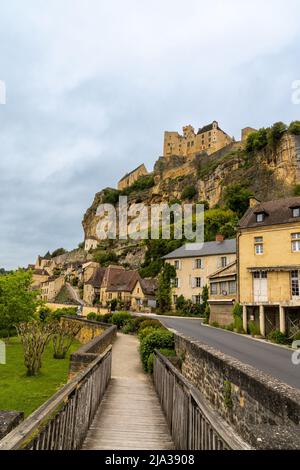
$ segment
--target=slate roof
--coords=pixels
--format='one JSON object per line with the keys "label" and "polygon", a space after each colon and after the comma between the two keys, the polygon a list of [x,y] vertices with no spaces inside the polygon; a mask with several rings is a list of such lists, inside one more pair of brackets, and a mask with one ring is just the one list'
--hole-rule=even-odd
{"label": "slate roof", "polygon": [[186,244],[163,257],[163,259],[172,259],[189,258],[202,257],[211,255],[215,255],[232,254],[236,253],[236,239],[228,239],[221,242],[215,242],[217,241],[209,242],[204,242],[202,249],[198,249],[192,250],[186,248]]}
{"label": "slate roof", "polygon": [[144,294],[149,295],[155,295],[155,293],[158,287],[158,283],[156,279],[150,278],[140,278],[140,283]]}
{"label": "slate roof", "polygon": [[[289,197],[291,198],[280,199],[266,202],[262,202],[253,207],[248,209],[244,215],[240,220],[237,227],[241,229],[245,228],[258,227],[263,227],[273,225],[300,222],[300,217],[292,217],[292,208],[300,207],[300,197]],[[259,213],[265,213],[265,219],[261,222],[256,222],[256,215]]]}
{"label": "slate roof", "polygon": [[101,285],[106,271],[106,269],[100,267],[96,269],[96,270],[89,280],[88,279],[87,284],[92,286],[95,288],[100,288]]}

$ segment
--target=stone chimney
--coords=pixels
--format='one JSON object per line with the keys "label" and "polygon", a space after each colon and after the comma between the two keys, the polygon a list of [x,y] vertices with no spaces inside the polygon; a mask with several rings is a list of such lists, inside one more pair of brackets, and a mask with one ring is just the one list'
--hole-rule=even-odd
{"label": "stone chimney", "polygon": [[254,197],[255,196],[250,196],[248,200],[249,200],[249,207],[252,208],[259,204],[261,201]]}
{"label": "stone chimney", "polygon": [[224,240],[224,236],[221,234],[217,234],[216,237],[216,239],[215,239],[217,243],[222,243]]}

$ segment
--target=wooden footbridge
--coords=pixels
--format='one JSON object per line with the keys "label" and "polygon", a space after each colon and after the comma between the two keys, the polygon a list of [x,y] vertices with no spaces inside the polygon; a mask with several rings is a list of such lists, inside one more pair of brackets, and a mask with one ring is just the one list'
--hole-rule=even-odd
{"label": "wooden footbridge", "polygon": [[40,450],[99,450],[103,449],[116,450],[126,449],[143,450],[170,450],[174,449],[199,450],[248,449],[249,448],[215,412],[210,408],[197,390],[183,378],[167,359],[157,352],[155,356],[153,380],[143,373],[139,359],[137,339],[133,336],[119,335],[117,340],[100,355],[88,353],[94,359],[65,386],[3,439],[0,442],[0,450],[15,450],[19,449]]}

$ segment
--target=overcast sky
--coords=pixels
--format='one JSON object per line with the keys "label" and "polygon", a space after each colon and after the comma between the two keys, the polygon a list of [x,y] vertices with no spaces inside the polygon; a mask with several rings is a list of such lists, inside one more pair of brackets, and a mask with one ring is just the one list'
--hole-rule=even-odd
{"label": "overcast sky", "polygon": [[81,223],[84,212],[91,204],[95,193],[106,186],[114,186],[123,174],[144,161],[149,170],[162,151],[163,130],[180,130],[183,125],[190,124],[197,128],[216,119],[224,130],[239,139],[242,126],[262,127],[279,120],[288,122],[300,118],[300,105],[291,104],[292,82],[300,78],[300,0],[253,0],[246,2],[239,0],[188,0],[184,2],[175,0],[50,0],[0,0],[0,80],[5,81],[7,89],[7,104],[0,106],[0,267],[15,268],[33,262],[37,255],[61,246],[72,250],[83,238]]}

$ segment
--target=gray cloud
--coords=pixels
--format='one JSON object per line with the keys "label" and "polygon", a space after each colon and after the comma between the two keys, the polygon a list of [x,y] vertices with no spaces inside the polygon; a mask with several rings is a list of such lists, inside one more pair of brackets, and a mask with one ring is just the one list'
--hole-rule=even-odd
{"label": "gray cloud", "polygon": [[107,2],[96,0],[53,0],[47,3],[34,0],[2,0],[0,23],[0,79],[7,83],[7,104],[0,106],[0,265],[8,268],[32,262],[37,254],[62,246],[71,249],[83,238],[81,223],[83,213],[92,201],[95,192],[106,186],[114,186],[123,173],[144,161],[150,169],[161,152],[163,129],[175,130],[188,123],[199,126],[216,118],[229,133],[239,138],[240,127],[268,125],[277,120],[291,121],[300,117],[299,107],[291,104],[291,82],[300,78],[299,61],[299,22],[300,6],[298,0],[255,0],[248,4],[235,0],[209,2],[190,0],[184,3],[174,0],[145,2],[136,0]]}

